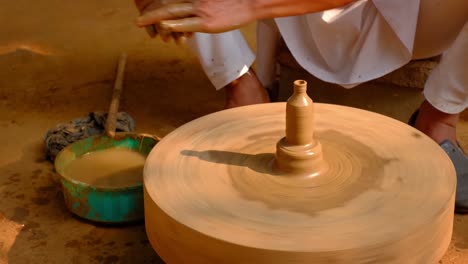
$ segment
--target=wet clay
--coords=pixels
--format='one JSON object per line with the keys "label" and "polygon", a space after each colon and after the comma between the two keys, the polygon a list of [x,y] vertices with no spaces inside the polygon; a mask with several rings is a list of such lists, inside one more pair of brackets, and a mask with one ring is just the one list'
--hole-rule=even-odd
{"label": "wet clay", "polygon": [[314,121],[313,102],[307,94],[307,83],[303,80],[298,80],[294,82],[294,94],[287,100],[286,107],[286,134],[284,138],[279,141],[277,145],[275,165],[280,171],[292,176],[303,176],[316,177],[325,172],[327,167],[322,157],[322,149],[321,145],[314,137]]}
{"label": "wet clay", "polygon": [[398,121],[372,112],[336,105],[313,103],[302,92],[301,83],[296,83],[299,89],[288,103],[259,104],[221,111],[195,120],[177,129],[160,141],[148,157],[144,174],[145,223],[148,237],[153,247],[166,263],[385,263],[439,263],[451,240],[456,180],[454,167],[445,153],[433,140],[423,135],[415,137],[417,130]]}
{"label": "wet clay", "polygon": [[142,182],[143,167],[145,162],[145,156],[138,152],[132,150],[121,148],[113,148],[89,153],[71,162],[65,171],[65,177],[95,186],[104,187],[120,187],[133,186]]}

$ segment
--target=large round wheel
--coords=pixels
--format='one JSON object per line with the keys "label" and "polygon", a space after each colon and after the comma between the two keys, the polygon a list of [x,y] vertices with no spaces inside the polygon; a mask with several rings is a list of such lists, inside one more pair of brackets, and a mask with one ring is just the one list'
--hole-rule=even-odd
{"label": "large round wheel", "polygon": [[441,259],[451,240],[456,180],[455,171],[449,159],[436,143],[415,129],[385,116],[349,107],[315,103],[315,137],[320,144],[325,169],[318,175],[292,175],[283,173],[274,167],[277,141],[285,136],[285,103],[273,103],[236,108],[215,113],[195,120],[177,129],[160,141],[148,157],[144,172],[146,229],[150,241],[157,253],[168,263],[435,263]]}

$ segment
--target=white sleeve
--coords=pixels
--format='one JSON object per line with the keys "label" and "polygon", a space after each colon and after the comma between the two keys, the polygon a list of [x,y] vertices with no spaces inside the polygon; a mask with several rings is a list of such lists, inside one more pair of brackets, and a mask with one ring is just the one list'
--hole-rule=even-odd
{"label": "white sleeve", "polygon": [[257,50],[256,73],[259,80],[263,86],[268,87],[275,81],[276,77],[276,63],[277,65],[276,59],[277,57],[280,37],[280,33],[276,24],[272,18],[267,20],[261,20],[257,21]]}
{"label": "white sleeve", "polygon": [[450,47],[443,55],[440,63],[431,73],[426,83],[424,91],[424,95],[427,101],[436,108],[443,112],[451,114],[460,113],[468,107],[468,72],[467,68],[468,60],[468,22],[466,22],[462,30]]}
{"label": "white sleeve", "polygon": [[401,67],[409,62],[412,58],[414,38],[417,24],[419,8],[419,0],[359,0],[342,7],[315,13],[298,16],[279,18],[275,19],[281,34],[295,59],[309,73],[324,81],[341,85],[349,88],[364,82],[378,78]]}
{"label": "white sleeve", "polygon": [[235,80],[247,72],[255,59],[255,55],[253,53],[239,30],[236,30],[218,34],[195,33],[193,37],[187,42],[192,51],[197,54],[202,67],[204,69],[205,73],[217,90],[222,88],[231,82]]}

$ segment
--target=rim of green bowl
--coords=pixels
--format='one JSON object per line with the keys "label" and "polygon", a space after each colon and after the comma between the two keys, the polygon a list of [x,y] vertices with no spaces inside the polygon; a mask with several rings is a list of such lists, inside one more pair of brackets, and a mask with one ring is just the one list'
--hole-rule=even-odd
{"label": "rim of green bowl", "polygon": [[[80,140],[68,145],[64,148],[58,153],[54,162],[54,168],[57,174],[60,176],[61,180],[65,180],[73,184],[78,186],[87,188],[91,188],[98,191],[111,191],[115,192],[120,191],[126,191],[142,187],[143,185],[143,181],[136,184],[127,186],[119,187],[111,187],[97,186],[76,180],[72,178],[65,176],[61,171],[57,169],[58,164],[65,152],[70,151],[72,147],[78,143],[86,140],[98,138],[108,137],[104,135],[96,135]],[[144,133],[122,132],[117,132],[114,139],[121,140],[129,137],[140,138],[149,138],[155,141],[153,148],[162,139],[157,136],[152,135]],[[94,152],[92,151],[86,152],[87,153]]]}

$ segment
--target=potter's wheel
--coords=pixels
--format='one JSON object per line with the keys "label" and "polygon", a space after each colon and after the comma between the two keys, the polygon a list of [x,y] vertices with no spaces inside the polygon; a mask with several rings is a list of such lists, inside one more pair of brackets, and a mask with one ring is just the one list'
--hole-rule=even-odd
{"label": "potter's wheel", "polygon": [[[400,122],[381,115],[353,108],[315,103],[310,113],[310,105],[302,108],[289,104],[287,122],[285,116],[286,103],[273,103],[236,108],[215,113],[193,121],[177,129],[161,141],[149,155],[144,172],[146,229],[150,242],[160,256],[169,263],[437,263],[446,250],[451,240],[456,177],[454,168],[449,159],[436,143],[415,129]],[[303,88],[305,82],[296,82],[296,92]]]}

